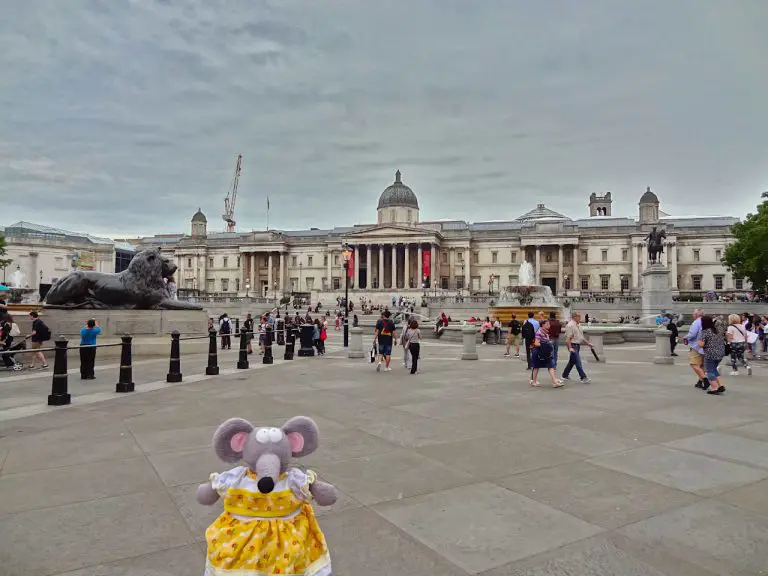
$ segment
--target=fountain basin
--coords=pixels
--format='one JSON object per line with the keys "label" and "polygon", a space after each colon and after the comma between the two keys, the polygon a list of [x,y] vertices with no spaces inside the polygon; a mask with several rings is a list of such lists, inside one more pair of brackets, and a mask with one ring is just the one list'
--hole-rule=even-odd
{"label": "fountain basin", "polygon": [[556,318],[562,319],[562,308],[555,299],[549,287],[541,285],[520,285],[506,287],[501,293],[497,304],[488,308],[488,315],[498,318],[504,325],[511,321],[513,313],[522,323],[529,315],[532,311],[537,318],[542,311],[548,319],[552,312]]}

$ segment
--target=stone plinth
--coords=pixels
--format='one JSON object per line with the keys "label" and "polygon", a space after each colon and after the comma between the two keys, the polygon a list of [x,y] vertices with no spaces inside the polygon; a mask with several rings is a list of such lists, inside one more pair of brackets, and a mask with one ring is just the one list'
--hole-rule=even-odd
{"label": "stone plinth", "polygon": [[462,360],[478,360],[477,347],[477,334],[478,330],[476,326],[470,324],[461,327],[463,345],[461,357]]}
{"label": "stone plinth", "polygon": [[660,264],[651,264],[642,274],[642,280],[643,286],[641,294],[641,301],[642,309],[641,320],[644,324],[651,325],[655,324],[655,317],[663,310],[668,310],[672,309],[674,305],[669,275],[669,269]]}
{"label": "stone plinth", "polygon": [[134,336],[134,341],[144,336],[153,337],[169,335],[176,329],[182,336],[206,335],[208,328],[208,314],[202,310],[99,310],[89,309],[75,310],[46,308],[41,313],[41,317],[55,335],[63,335],[69,338],[79,336],[79,332],[89,318],[93,318],[98,322],[102,330],[102,337],[117,337],[127,334]]}
{"label": "stone plinth", "polygon": [[670,331],[665,328],[654,330],[655,342],[655,354],[653,360],[653,364],[669,365],[674,363],[673,357],[671,355]]}
{"label": "stone plinth", "polygon": [[363,329],[359,327],[351,327],[349,330],[349,339],[348,358],[353,359],[364,358],[365,356],[363,351],[362,338]]}

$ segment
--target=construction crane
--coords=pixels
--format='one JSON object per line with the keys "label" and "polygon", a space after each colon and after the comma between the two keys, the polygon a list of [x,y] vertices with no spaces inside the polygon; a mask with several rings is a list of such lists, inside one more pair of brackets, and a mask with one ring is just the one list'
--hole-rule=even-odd
{"label": "construction crane", "polygon": [[226,224],[226,232],[234,232],[236,223],[234,219],[235,206],[239,179],[241,171],[242,155],[238,155],[236,163],[235,171],[230,190],[224,200],[225,211],[222,217]]}

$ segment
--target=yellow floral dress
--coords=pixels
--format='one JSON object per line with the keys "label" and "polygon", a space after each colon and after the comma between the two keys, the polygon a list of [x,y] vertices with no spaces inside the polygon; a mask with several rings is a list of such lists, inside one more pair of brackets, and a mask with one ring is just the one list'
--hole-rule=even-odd
{"label": "yellow floral dress", "polygon": [[261,576],[274,575],[331,576],[330,558],[325,539],[315,517],[310,501],[309,485],[315,478],[315,473],[292,469],[280,476],[272,493],[263,494],[257,489],[257,475],[246,467],[241,466],[220,474],[211,474],[211,485],[224,499],[224,512],[206,529],[207,553],[205,576]]}

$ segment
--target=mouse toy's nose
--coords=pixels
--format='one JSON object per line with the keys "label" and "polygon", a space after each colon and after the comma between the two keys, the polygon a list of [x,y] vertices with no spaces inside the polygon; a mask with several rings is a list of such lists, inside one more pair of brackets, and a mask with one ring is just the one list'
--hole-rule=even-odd
{"label": "mouse toy's nose", "polygon": [[268,493],[272,492],[275,486],[274,480],[270,477],[264,477],[259,479],[257,483],[257,487],[261,493]]}

